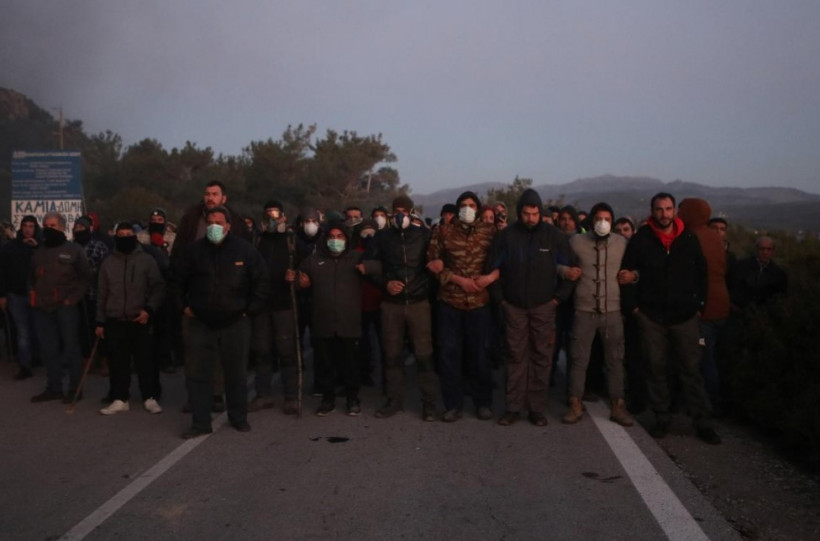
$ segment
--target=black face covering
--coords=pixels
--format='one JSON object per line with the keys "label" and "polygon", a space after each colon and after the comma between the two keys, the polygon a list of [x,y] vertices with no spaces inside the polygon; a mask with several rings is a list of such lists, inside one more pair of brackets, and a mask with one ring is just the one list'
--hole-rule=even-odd
{"label": "black face covering", "polygon": [[149,223],[148,228],[149,233],[154,234],[152,233],[157,233],[164,234],[165,228],[165,224],[155,223]]}
{"label": "black face covering", "polygon": [[115,237],[115,246],[116,250],[120,252],[125,254],[129,254],[135,250],[137,244],[137,240],[136,236],[119,236]]}
{"label": "black face covering", "polygon": [[58,230],[53,228],[48,227],[43,229],[44,242],[46,246],[53,247],[62,245],[66,241],[66,237],[64,233]]}
{"label": "black face covering", "polygon": [[73,237],[75,242],[83,246],[87,245],[91,238],[91,232],[88,230],[83,230],[81,231],[75,231]]}

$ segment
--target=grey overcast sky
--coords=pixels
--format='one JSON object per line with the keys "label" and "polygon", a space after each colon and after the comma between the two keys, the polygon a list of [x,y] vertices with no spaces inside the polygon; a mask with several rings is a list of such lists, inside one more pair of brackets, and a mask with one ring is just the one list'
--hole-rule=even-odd
{"label": "grey overcast sky", "polygon": [[557,184],[600,174],[645,175],[668,181],[679,179],[715,186],[790,186],[820,194],[820,1],[696,0],[529,1],[383,0],[338,1],[84,0],[5,0],[0,9],[0,85],[22,92],[47,109],[62,106],[68,118],[82,120],[90,133],[112,129],[129,145],[150,136],[172,149],[188,140],[226,154],[237,154],[252,141],[279,137],[288,124],[317,124],[319,131],[352,129],[361,134],[381,133],[396,154],[401,178],[418,194],[475,182],[510,181],[517,175],[533,178],[536,184]]}

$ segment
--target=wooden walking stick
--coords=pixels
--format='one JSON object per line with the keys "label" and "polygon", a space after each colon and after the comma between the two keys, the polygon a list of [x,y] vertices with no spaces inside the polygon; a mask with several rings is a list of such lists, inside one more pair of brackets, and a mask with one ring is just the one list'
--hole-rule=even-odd
{"label": "wooden walking stick", "polygon": [[[299,328],[299,321],[295,281],[290,281],[290,295],[292,307],[295,345],[297,365],[297,418],[300,418],[302,413],[303,377],[301,343]],[[294,259],[295,247],[295,235],[291,232],[288,237],[289,269],[295,271]]]}
{"label": "wooden walking stick", "polygon": [[73,413],[75,409],[79,396],[82,392],[82,388],[86,379],[96,354],[100,341],[99,335],[97,336],[94,343],[92,350],[85,364],[83,374],[75,392],[71,403],[66,410],[66,413]]}

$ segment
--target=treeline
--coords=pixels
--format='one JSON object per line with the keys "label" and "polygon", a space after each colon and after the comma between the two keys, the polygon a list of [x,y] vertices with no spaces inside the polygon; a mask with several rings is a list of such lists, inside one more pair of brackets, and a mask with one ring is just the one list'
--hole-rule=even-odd
{"label": "treeline", "polygon": [[[163,207],[172,221],[178,219],[186,208],[200,199],[205,183],[216,178],[227,184],[231,206],[244,214],[256,217],[265,201],[275,198],[283,202],[290,215],[295,216],[297,209],[306,205],[336,209],[345,204],[355,204],[367,209],[378,204],[386,204],[399,193],[409,193],[409,187],[401,184],[398,171],[393,166],[397,159],[380,134],[363,136],[353,131],[328,131],[320,137],[315,125],[288,126],[279,138],[250,142],[238,156],[217,155],[210,147],[200,148],[196,143],[188,142],[181,148],[166,149],[157,140],[148,138],[125,148],[119,135],[110,131],[93,135],[86,135],[81,121],[72,120],[65,123],[62,130],[54,117],[20,94],[0,88],[0,194],[10,197],[12,150],[58,150],[61,131],[64,148],[80,150],[83,156],[83,179],[86,209],[98,212],[104,225],[123,219],[146,219],[152,207]],[[0,210],[0,216],[8,213],[8,208]]]}

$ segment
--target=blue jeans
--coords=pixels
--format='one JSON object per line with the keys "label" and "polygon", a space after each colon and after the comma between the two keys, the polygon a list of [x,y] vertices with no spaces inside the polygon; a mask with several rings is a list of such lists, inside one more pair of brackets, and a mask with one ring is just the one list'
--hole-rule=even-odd
{"label": "blue jeans", "polygon": [[8,306],[8,310],[16,330],[17,357],[17,361],[20,367],[24,369],[31,369],[32,363],[33,349],[36,338],[36,333],[34,325],[34,315],[27,296],[23,295],[17,295],[9,292],[7,296]]}
{"label": "blue jeans", "polygon": [[720,407],[720,379],[718,369],[716,354],[716,346],[720,336],[723,333],[726,326],[726,319],[709,321],[699,321],[699,333],[701,341],[702,351],[702,355],[700,367],[700,371],[704,381],[704,386],[712,406],[713,410]]}
{"label": "blue jeans", "polygon": [[463,362],[471,384],[471,394],[476,407],[492,407],[492,368],[486,349],[486,339],[491,327],[491,309],[489,305],[471,310],[459,310],[439,300],[437,323],[439,363],[440,378],[444,403],[447,410],[462,410],[464,394],[463,383]]}
{"label": "blue jeans", "polygon": [[52,311],[46,311],[39,309],[33,309],[36,332],[39,341],[41,357],[46,368],[47,380],[47,389],[56,392],[62,393],[63,368],[67,367],[69,375],[69,391],[73,391],[78,387],[83,371],[83,360],[79,344],[78,323],[79,313],[76,305],[63,305]]}

